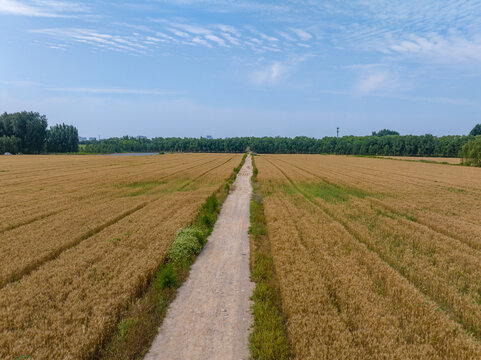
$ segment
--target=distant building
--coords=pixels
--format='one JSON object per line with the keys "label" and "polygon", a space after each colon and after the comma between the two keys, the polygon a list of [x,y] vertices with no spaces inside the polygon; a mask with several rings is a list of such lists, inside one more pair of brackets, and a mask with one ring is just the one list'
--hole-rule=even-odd
{"label": "distant building", "polygon": [[80,142],[85,141],[87,141],[87,137],[84,137],[80,136],[78,137]]}
{"label": "distant building", "polygon": [[214,138],[210,135],[208,135],[207,134],[206,139],[211,140]]}
{"label": "distant building", "polygon": [[89,137],[88,139],[89,141],[93,141],[97,140],[96,137]]}
{"label": "distant building", "polygon": [[137,135],[139,136],[136,136],[137,139],[147,139],[147,136]]}

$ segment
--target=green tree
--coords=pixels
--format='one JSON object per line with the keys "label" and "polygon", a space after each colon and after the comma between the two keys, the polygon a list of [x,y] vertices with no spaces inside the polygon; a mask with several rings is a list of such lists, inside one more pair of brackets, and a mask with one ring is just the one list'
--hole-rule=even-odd
{"label": "green tree", "polygon": [[477,136],[475,139],[468,142],[464,145],[460,153],[460,156],[462,159],[463,164],[474,166],[481,166],[481,136]]}
{"label": "green tree", "polygon": [[59,153],[70,152],[78,152],[79,147],[78,132],[77,128],[71,125],[62,124],[58,124],[52,127],[51,127],[48,133],[47,148],[49,152],[55,152]]}
{"label": "green tree", "polygon": [[372,132],[373,137],[374,136],[378,136],[380,137],[390,135],[399,135],[397,136],[401,135],[396,131],[391,130],[387,129],[383,129],[377,132]]}
{"label": "green tree", "polygon": [[19,139],[13,136],[0,136],[0,154],[9,153],[15,154],[19,152]]}
{"label": "green tree", "polygon": [[47,133],[47,128],[48,124],[45,116],[35,112],[28,112],[24,111],[10,114],[6,113],[0,115],[0,136],[5,136],[9,137],[13,136],[18,139],[20,152],[29,153],[39,153],[44,151]]}
{"label": "green tree", "polygon": [[478,125],[475,125],[473,129],[471,131],[469,135],[474,136],[481,135],[481,124],[476,124]]}

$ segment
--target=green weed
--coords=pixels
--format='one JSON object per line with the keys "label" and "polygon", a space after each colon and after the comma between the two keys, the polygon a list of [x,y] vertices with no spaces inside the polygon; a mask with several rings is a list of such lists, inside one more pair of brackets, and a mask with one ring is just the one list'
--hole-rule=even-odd
{"label": "green weed", "polygon": [[111,238],[113,239],[110,239],[107,241],[113,244],[116,244],[120,242],[121,240],[121,238]]}
{"label": "green weed", "polygon": [[318,183],[301,183],[296,185],[301,191],[304,195],[311,199],[314,198],[320,198],[327,202],[336,203],[340,202],[344,202],[348,200],[350,196],[360,198],[364,198],[370,194],[367,192],[358,189],[332,184],[325,182]]}
{"label": "green weed", "polygon": [[122,196],[128,197],[132,197],[139,196],[145,194],[149,192],[158,186],[166,183],[165,181],[161,181],[155,180],[153,181],[145,181],[135,182],[124,185],[124,187],[131,189],[135,189],[136,191],[126,193]]}
{"label": "green weed", "polygon": [[183,229],[178,232],[174,241],[173,242],[171,247],[168,252],[168,257],[171,262],[176,263],[181,263],[187,259],[200,253],[204,244],[205,240],[205,235],[201,229],[193,227],[188,227]]}
{"label": "green weed", "polygon": [[138,319],[134,319],[126,318],[128,319],[123,319],[118,325],[118,330],[117,341],[120,342],[124,341],[130,329],[137,324],[139,320]]}
{"label": "green weed", "polygon": [[446,189],[451,192],[458,193],[467,193],[467,190],[459,188],[449,187]]}
{"label": "green weed", "polygon": [[160,271],[158,272],[154,281],[155,286],[156,286],[161,290],[167,289],[168,288],[172,288],[176,287],[177,283],[177,276],[173,264],[170,263],[163,267],[162,267]]}

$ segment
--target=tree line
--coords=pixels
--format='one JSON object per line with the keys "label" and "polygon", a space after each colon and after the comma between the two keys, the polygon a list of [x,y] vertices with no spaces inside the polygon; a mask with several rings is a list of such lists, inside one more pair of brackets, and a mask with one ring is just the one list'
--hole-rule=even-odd
{"label": "tree line", "polygon": [[420,136],[410,135],[380,135],[375,133],[369,136],[358,136],[326,137],[319,139],[304,136],[292,138],[284,137],[240,137],[219,139],[170,137],[166,138],[159,137],[151,139],[140,139],[128,136],[92,141],[86,141],[84,151],[90,153],[144,152],[244,152],[248,148],[256,153],[316,154],[373,155],[388,156],[424,156],[457,157],[463,146],[476,136],[472,135],[457,135],[437,137],[429,134]]}
{"label": "tree line", "polygon": [[[126,136],[119,138],[113,138],[83,142],[82,152],[87,153],[155,152],[211,152],[240,153],[249,149],[256,153],[317,154],[368,155],[375,156],[428,156],[474,158],[479,157],[480,151],[481,124],[477,124],[468,135],[434,136],[430,134],[422,135],[401,135],[396,131],[384,129],[367,136],[352,136],[316,138],[301,136],[292,138],[284,137],[238,137],[218,139],[199,138],[159,137],[151,139]],[[38,112],[23,112],[0,114],[0,153],[24,153],[29,154],[79,152],[78,130],[72,125],[60,124],[48,128],[47,116],[38,114]],[[471,163],[480,163],[474,159]]]}
{"label": "tree line", "polygon": [[45,115],[41,115],[37,112],[28,112],[24,111],[15,113],[4,113],[0,115],[0,154],[9,153],[15,154],[19,153],[32,154],[37,154],[49,152],[63,153],[66,152],[78,152],[79,146],[78,131],[74,126],[62,124],[53,126],[48,129],[48,122]]}

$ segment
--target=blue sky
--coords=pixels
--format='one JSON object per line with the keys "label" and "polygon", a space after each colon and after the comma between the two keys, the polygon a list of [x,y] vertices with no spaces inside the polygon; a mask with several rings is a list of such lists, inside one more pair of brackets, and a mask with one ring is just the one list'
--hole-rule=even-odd
{"label": "blue sky", "polygon": [[47,115],[50,125],[62,122],[76,125],[81,135],[106,137],[123,135],[172,136],[289,136],[304,135],[318,137],[334,135],[339,125],[341,135],[362,135],[384,128],[395,129],[404,134],[466,134],[481,118],[481,1],[426,0],[409,1],[358,0],[348,1],[253,1],[187,0],[109,1],[0,0],[0,111],[34,110]]}

